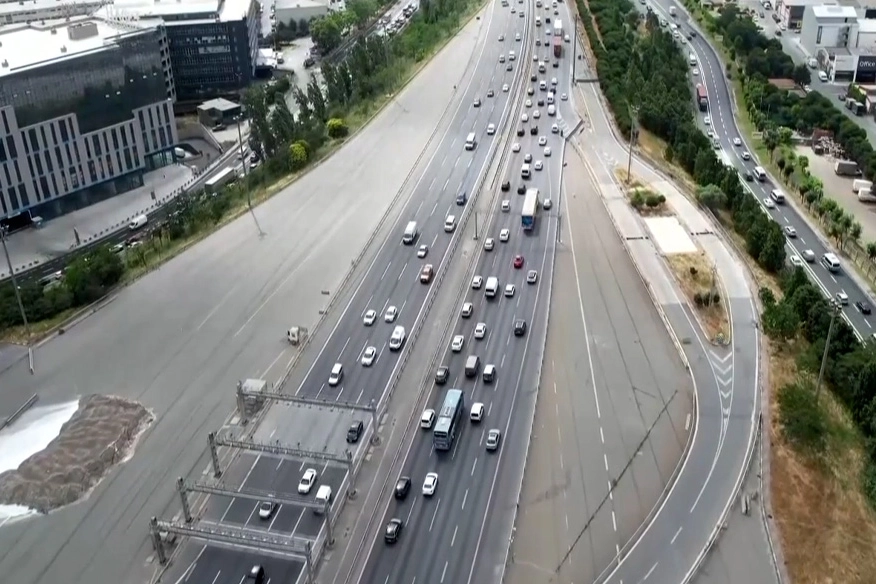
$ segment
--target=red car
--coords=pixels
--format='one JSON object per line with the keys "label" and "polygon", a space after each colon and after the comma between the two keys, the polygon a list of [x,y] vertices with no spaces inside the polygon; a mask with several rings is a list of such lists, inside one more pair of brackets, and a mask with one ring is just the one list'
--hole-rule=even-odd
{"label": "red car", "polygon": [[517,255],[514,257],[513,264],[514,268],[518,269],[522,268],[524,263],[524,259],[522,255]]}

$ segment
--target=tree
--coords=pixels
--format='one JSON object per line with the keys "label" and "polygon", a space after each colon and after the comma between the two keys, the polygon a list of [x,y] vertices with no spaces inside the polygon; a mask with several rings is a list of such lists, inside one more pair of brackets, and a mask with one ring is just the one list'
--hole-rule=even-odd
{"label": "tree", "polygon": [[787,302],[783,301],[765,307],[763,314],[763,323],[764,331],[771,337],[778,340],[786,341],[796,336],[799,326],[799,318],[792,305]]}
{"label": "tree", "polygon": [[713,211],[716,211],[726,206],[727,202],[727,198],[723,191],[718,187],[712,184],[709,184],[698,188],[697,193],[697,199],[699,203]]}
{"label": "tree", "polygon": [[321,122],[324,122],[328,119],[327,102],[321,87],[315,76],[312,76],[307,86],[307,101],[312,111],[312,115]]}
{"label": "tree", "polygon": [[347,136],[349,132],[349,128],[344,120],[339,118],[333,118],[328,120],[326,127],[328,132],[329,137],[335,139]]}
{"label": "tree", "polygon": [[292,168],[297,171],[302,169],[308,163],[308,154],[302,143],[293,143],[289,149],[289,154]]}
{"label": "tree", "polygon": [[339,46],[342,40],[342,30],[338,18],[331,14],[320,18],[314,19],[310,24],[310,35],[317,46],[325,53],[330,52]]}
{"label": "tree", "polygon": [[366,24],[377,11],[377,4],[371,0],[349,0],[346,4],[346,10],[351,13],[355,25],[360,28]]}

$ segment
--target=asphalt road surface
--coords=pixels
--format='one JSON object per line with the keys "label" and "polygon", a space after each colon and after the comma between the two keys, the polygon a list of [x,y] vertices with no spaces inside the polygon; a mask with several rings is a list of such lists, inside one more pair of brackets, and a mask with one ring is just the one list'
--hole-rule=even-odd
{"label": "asphalt road surface", "polygon": [[156,569],[146,537],[148,517],[174,515],[179,507],[173,484],[175,477],[199,474],[206,465],[206,433],[219,428],[234,407],[234,389],[238,380],[248,378],[279,379],[296,350],[285,341],[284,330],[293,324],[313,328],[329,299],[321,291],[336,293],[352,261],[363,248],[429,141],[453,92],[452,84],[463,75],[458,66],[472,54],[475,38],[468,28],[362,132],[340,152],[256,210],[267,236],[260,239],[250,217],[241,218],[125,290],[101,311],[36,349],[36,374],[31,376],[24,361],[2,372],[0,406],[20,402],[38,392],[42,403],[53,403],[92,393],[113,394],[140,401],[156,415],[156,423],[138,444],[138,452],[101,483],[84,501],[34,521],[21,522],[0,531],[0,570],[12,582],[114,582],[147,580]]}
{"label": "asphalt road surface", "polygon": [[686,421],[691,413],[693,384],[643,284],[613,226],[595,184],[574,149],[566,149],[564,219],[556,271],[545,371],[542,381],[507,580],[509,584],[593,581],[640,526],[665,489],[687,441]]}
{"label": "asphalt road surface", "polygon": [[[843,315],[861,338],[869,338],[876,331],[874,317],[861,314],[853,305],[858,300],[870,301],[868,291],[843,269],[835,273],[828,271],[819,261],[826,252],[836,252],[823,235],[817,233],[796,207],[797,203],[789,200],[787,204],[777,206],[773,209],[763,206],[765,212],[784,228],[790,226],[796,230],[796,237],[786,239],[789,254],[801,257],[804,250],[813,250],[816,260],[803,266],[829,299],[835,297],[838,292],[843,291],[849,296],[850,302],[843,310]],[[742,160],[742,152],[751,151],[737,125],[730,88],[717,53],[701,33],[683,46],[697,55],[699,75],[692,78],[692,83],[704,83],[709,97],[709,112],[698,113],[701,123],[709,116],[710,124],[702,124],[705,130],[712,130],[721,144],[721,154],[725,162],[738,168],[740,172],[753,171],[758,162],[753,159],[748,161]],[[765,182],[756,181],[744,183],[756,198],[763,203],[773,189],[785,190],[784,184],[769,175]],[[675,6],[681,22],[687,30],[695,24],[689,20],[683,5],[672,0],[661,0],[651,3],[657,13],[668,18],[669,7]],[[740,138],[742,144],[736,147],[733,142],[734,138]]]}

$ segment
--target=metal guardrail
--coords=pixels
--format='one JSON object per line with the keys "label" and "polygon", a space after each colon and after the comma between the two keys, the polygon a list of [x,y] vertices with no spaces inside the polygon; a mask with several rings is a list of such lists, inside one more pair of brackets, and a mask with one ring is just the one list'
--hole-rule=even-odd
{"label": "metal guardrail", "polygon": [[38,394],[33,394],[25,403],[18,408],[15,412],[0,423],[0,431],[11,425],[18,419],[28,410],[35,405],[39,398]]}

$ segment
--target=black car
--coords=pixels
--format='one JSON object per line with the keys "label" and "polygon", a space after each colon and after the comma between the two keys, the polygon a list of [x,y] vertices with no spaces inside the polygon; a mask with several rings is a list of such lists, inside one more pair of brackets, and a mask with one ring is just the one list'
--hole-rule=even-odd
{"label": "black car", "polygon": [[398,480],[395,486],[394,493],[395,498],[401,500],[405,499],[410,489],[411,483],[410,477],[402,476]]}
{"label": "black car", "polygon": [[435,383],[439,385],[443,385],[448,381],[449,375],[449,370],[447,366],[440,366],[436,372],[435,379]]}
{"label": "black car", "polygon": [[533,135],[537,135],[538,133],[538,126],[532,126],[530,129],[530,134]]}
{"label": "black car", "polygon": [[559,63],[558,61],[554,61],[553,64],[553,68],[557,68],[559,67]]}
{"label": "black car", "polygon": [[514,323],[514,336],[521,336],[525,335],[527,327],[526,321],[522,319],[517,319]]}
{"label": "black car", "polygon": [[537,101],[537,105],[541,107],[543,107],[545,102],[544,103],[544,99],[538,99]]}
{"label": "black car", "polygon": [[501,191],[506,192],[510,190],[510,181],[507,180],[503,182],[501,186]]}
{"label": "black car", "polygon": [[457,195],[456,200],[456,204],[460,206],[465,205],[467,201],[467,193],[466,191],[462,191]]}
{"label": "black car", "polygon": [[523,184],[522,184],[518,186],[517,191],[518,194],[525,194],[526,190],[526,186]]}
{"label": "black car", "polygon": [[513,64],[511,64],[509,63],[506,68],[507,71],[513,71]]}
{"label": "black car", "polygon": [[752,173],[750,171],[746,171],[744,174],[744,177],[747,182],[753,182],[754,178]]}
{"label": "black car", "polygon": [[517,136],[524,136],[524,129],[521,127],[517,129]]}
{"label": "black car", "polygon": [[536,46],[541,46],[541,41],[540,39],[536,39]]}
{"label": "black car", "polygon": [[362,434],[364,429],[364,425],[362,421],[354,421],[348,429],[346,440],[349,443],[356,443],[360,438]]}
{"label": "black car", "polygon": [[385,542],[388,544],[392,544],[397,542],[400,536],[403,526],[403,521],[397,518],[393,518],[387,524],[385,532]]}
{"label": "black car", "polygon": [[861,301],[857,301],[855,304],[856,307],[862,314],[867,315],[871,315],[871,306],[867,302]]}
{"label": "black car", "polygon": [[256,584],[263,584],[265,581],[265,571],[261,565],[253,565],[247,575],[247,580]]}
{"label": "black car", "polygon": [[537,76],[536,74],[532,74],[530,78],[531,82],[536,82],[537,80]]}

